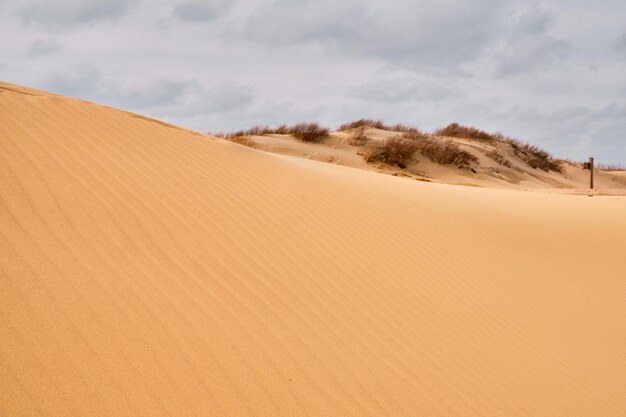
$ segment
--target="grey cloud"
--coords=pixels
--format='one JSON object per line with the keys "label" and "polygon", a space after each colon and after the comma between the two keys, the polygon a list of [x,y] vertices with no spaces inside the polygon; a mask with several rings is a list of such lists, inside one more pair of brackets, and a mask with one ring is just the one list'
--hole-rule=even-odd
{"label": "grey cloud", "polygon": [[28,55],[32,57],[36,57],[50,54],[60,50],[61,46],[55,41],[51,40],[36,40],[29,45],[28,51]]}
{"label": "grey cloud", "polygon": [[152,81],[141,87],[129,88],[125,91],[118,91],[115,96],[111,95],[112,99],[118,100],[125,105],[135,109],[149,109],[153,107],[177,105],[183,101],[188,91],[196,87],[197,83],[192,81],[187,81],[163,79],[158,79]]}
{"label": "grey cloud", "polygon": [[616,49],[624,54],[626,54],[626,33],[624,33],[618,40],[615,44],[615,49]]}
{"label": "grey cloud", "polygon": [[497,47],[493,57],[496,63],[495,75],[501,77],[523,73],[540,68],[544,68],[560,62],[566,58],[570,50],[570,44],[566,41],[552,36],[549,31],[553,24],[553,15],[550,11],[534,8],[523,10],[512,16],[509,21],[507,30]]}
{"label": "grey cloud", "polygon": [[95,67],[87,65],[79,65],[71,67],[66,67],[51,75],[47,75],[40,82],[40,88],[56,93],[73,97],[91,100],[98,100],[98,96],[99,84],[102,79],[102,75]]}
{"label": "grey cloud", "polygon": [[191,93],[186,102],[185,108],[187,113],[191,115],[204,114],[220,114],[243,109],[253,102],[254,96],[250,88],[237,82],[229,81],[224,81],[210,88],[204,89],[197,89]]}
{"label": "grey cloud", "polygon": [[419,2],[405,0],[394,2],[392,7],[379,7],[376,3],[364,4],[358,1],[308,0],[279,0],[263,4],[255,9],[243,26],[242,33],[245,38],[272,46],[288,46],[318,43],[339,54],[349,54],[411,66],[432,66],[453,69],[480,53],[497,29],[500,18],[506,9],[506,1],[485,0],[465,3],[451,0],[441,1],[430,0]]}
{"label": "grey cloud", "polygon": [[53,1],[43,0],[27,0],[21,4],[18,10],[18,14],[25,23],[34,23],[45,27],[60,28],[67,28],[103,20],[108,20],[117,18],[126,13],[131,6],[135,4],[138,0],[57,0]]}
{"label": "grey cloud", "polygon": [[218,15],[226,10],[230,3],[219,1],[208,1],[210,2],[195,0],[197,1],[189,1],[178,5],[174,8],[173,12],[176,17],[184,21],[195,22],[207,22],[215,19]]}
{"label": "grey cloud", "polygon": [[379,102],[392,103],[419,100],[429,102],[439,101],[454,96],[458,96],[454,89],[439,82],[431,80],[418,80],[408,77],[399,78],[377,81],[371,81],[348,90],[347,95],[349,97],[372,102]]}

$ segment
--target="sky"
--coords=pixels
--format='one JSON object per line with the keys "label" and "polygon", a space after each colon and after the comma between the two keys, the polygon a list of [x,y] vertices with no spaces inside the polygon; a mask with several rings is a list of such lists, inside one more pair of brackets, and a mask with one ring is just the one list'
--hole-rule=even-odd
{"label": "sky", "polygon": [[380,119],[389,124],[401,123],[413,125],[427,131],[454,122],[504,134],[543,147],[558,157],[582,160],[592,155],[601,163],[626,165],[626,3],[622,0],[471,0],[199,0],[0,0],[0,80],[28,86],[140,113],[203,132],[227,131],[254,126],[316,121],[331,128],[359,118]]}

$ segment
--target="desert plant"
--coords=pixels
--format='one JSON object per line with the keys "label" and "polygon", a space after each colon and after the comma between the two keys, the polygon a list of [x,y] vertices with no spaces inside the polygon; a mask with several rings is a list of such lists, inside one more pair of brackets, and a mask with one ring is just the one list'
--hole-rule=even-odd
{"label": "desert plant", "polygon": [[433,133],[433,135],[437,136],[456,137],[461,138],[474,139],[486,141],[492,141],[504,138],[501,134],[490,134],[486,132],[473,127],[463,126],[457,123],[452,123],[445,127],[436,129]]}
{"label": "desert plant", "polygon": [[293,135],[296,138],[305,142],[315,142],[319,141],[328,135],[330,129],[322,127],[317,123],[301,123],[293,126],[288,129],[289,134]]}
{"label": "desert plant", "polygon": [[379,120],[369,119],[360,119],[355,121],[347,123],[341,125],[338,129],[340,131],[359,128],[364,127],[369,127],[384,130],[405,133],[421,133],[418,128],[409,126],[403,124],[387,125],[383,122]]}
{"label": "desert plant", "polygon": [[351,145],[356,146],[361,146],[365,144],[368,140],[369,139],[366,134],[365,130],[365,126],[360,126],[354,130],[348,139],[348,143]]}
{"label": "desert plant", "polygon": [[379,129],[383,130],[387,130],[387,126],[383,122],[379,120],[367,119],[360,119],[355,121],[347,123],[342,124],[338,129],[340,131],[358,128],[363,127],[370,127]]}
{"label": "desert plant", "polygon": [[433,162],[443,165],[454,165],[460,168],[468,167],[473,163],[477,163],[478,159],[470,153],[462,149],[456,144],[452,142],[442,142],[427,138],[417,141],[418,145],[418,152],[427,157]]}
{"label": "desert plant", "polygon": [[254,148],[256,144],[256,142],[247,136],[228,136],[230,137],[225,137],[226,140],[242,145],[249,147]]}
{"label": "desert plant", "polygon": [[418,148],[418,142],[414,140],[409,139],[398,136],[394,136],[383,141],[378,145],[370,149],[364,156],[367,163],[377,162],[381,162],[388,165],[397,166],[403,169],[409,164]]}
{"label": "desert plant", "polygon": [[563,172],[562,161],[553,158],[548,152],[537,147],[537,146],[528,144],[514,139],[507,139],[509,138],[503,140],[509,144],[513,151],[514,155],[534,169],[541,169],[547,172],[552,170],[560,173]]}
{"label": "desert plant", "polygon": [[512,166],[511,162],[505,157],[502,154],[495,150],[492,150],[486,154],[486,156],[492,159],[497,163],[502,166],[509,168],[513,167]]}
{"label": "desert plant", "polygon": [[625,166],[618,164],[606,164],[598,163],[600,164],[595,164],[595,168],[598,170],[607,171],[626,171],[626,166]]}

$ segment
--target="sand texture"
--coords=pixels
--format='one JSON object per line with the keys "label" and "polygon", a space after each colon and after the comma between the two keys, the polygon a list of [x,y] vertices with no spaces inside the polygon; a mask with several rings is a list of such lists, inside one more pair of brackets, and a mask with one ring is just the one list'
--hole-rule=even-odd
{"label": "sand texture", "polygon": [[266,153],[114,109],[8,84],[0,84],[0,416],[464,416],[626,416],[626,197],[620,196],[593,197],[539,193],[427,183],[309,160]]}

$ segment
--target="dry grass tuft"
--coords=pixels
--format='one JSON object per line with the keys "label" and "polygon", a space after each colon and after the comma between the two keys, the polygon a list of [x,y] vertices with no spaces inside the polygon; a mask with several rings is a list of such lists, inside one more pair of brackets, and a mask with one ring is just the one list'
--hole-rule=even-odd
{"label": "dry grass tuft", "polygon": [[492,159],[500,165],[509,168],[513,167],[512,166],[511,162],[505,157],[502,154],[495,150],[492,150],[486,154],[486,156]]}
{"label": "dry grass tuft", "polygon": [[445,127],[437,129],[433,132],[433,135],[438,136],[454,137],[459,138],[473,139],[491,142],[492,141],[504,139],[501,134],[491,134],[473,127],[463,126],[456,123],[452,123]]}
{"label": "dry grass tuft", "polygon": [[517,140],[508,138],[503,140],[510,145],[515,155],[529,166],[535,169],[541,169],[547,172],[552,170],[561,173],[563,172],[562,161],[555,159],[546,151],[541,149],[536,146],[521,142]]}
{"label": "dry grass tuft", "polygon": [[348,143],[353,146],[361,146],[365,144],[366,144],[369,139],[366,134],[365,130],[365,126],[361,126],[359,127],[354,129],[354,130],[351,135],[348,139]]}
{"label": "dry grass tuft", "polygon": [[418,142],[414,140],[401,137],[402,136],[394,136],[394,137],[386,139],[380,144],[372,148],[363,156],[367,163],[377,162],[381,162],[388,165],[400,167],[402,169],[406,168],[412,160],[415,153],[418,149]]}
{"label": "dry grass tuft", "polygon": [[383,130],[387,130],[386,127],[387,127],[383,122],[379,120],[369,119],[360,119],[355,121],[347,123],[342,124],[338,129],[340,131],[358,128],[366,127],[370,127],[379,129]]}
{"label": "dry grass tuft", "polygon": [[601,163],[597,164],[593,164],[595,165],[595,169],[605,171],[626,171],[626,166],[625,166],[618,164],[604,164]]}
{"label": "dry grass tuft", "polygon": [[403,133],[421,133],[419,129],[414,127],[408,126],[403,124],[387,125],[383,122],[379,120],[369,119],[360,119],[355,121],[343,124],[338,128],[338,131],[342,131],[352,129],[368,127],[374,128],[382,130],[398,132]]}
{"label": "dry grass tuft", "polygon": [[409,134],[400,135],[384,140],[381,144],[371,149],[364,157],[367,162],[381,162],[393,166],[397,166],[403,169],[407,167],[413,160],[415,154],[418,153],[441,165],[452,165],[462,168],[468,167],[479,160],[470,153],[462,149],[456,144],[452,142],[442,142],[431,139],[420,133],[407,133]]}
{"label": "dry grass tuft", "polygon": [[256,146],[256,142],[250,138],[246,136],[233,136],[229,137],[224,137],[226,140],[242,145],[253,148],[257,147]]}
{"label": "dry grass tuft", "polygon": [[317,123],[301,123],[293,126],[289,129],[289,133],[298,139],[307,142],[316,142],[321,140],[328,135],[330,129],[322,127]]}
{"label": "dry grass tuft", "polygon": [[281,125],[275,128],[273,128],[266,126],[255,126],[246,130],[242,130],[226,133],[215,133],[212,135],[227,139],[244,137],[249,136],[262,136],[272,134],[290,134],[301,140],[309,142],[321,139],[329,133],[329,129],[321,127],[316,123],[301,123],[290,127],[286,125]]}
{"label": "dry grass tuft", "polygon": [[423,155],[427,157],[433,162],[443,165],[454,165],[460,168],[470,167],[473,163],[477,163],[478,159],[470,153],[462,149],[456,144],[452,142],[442,142],[427,138],[418,141],[419,145],[418,151]]}

